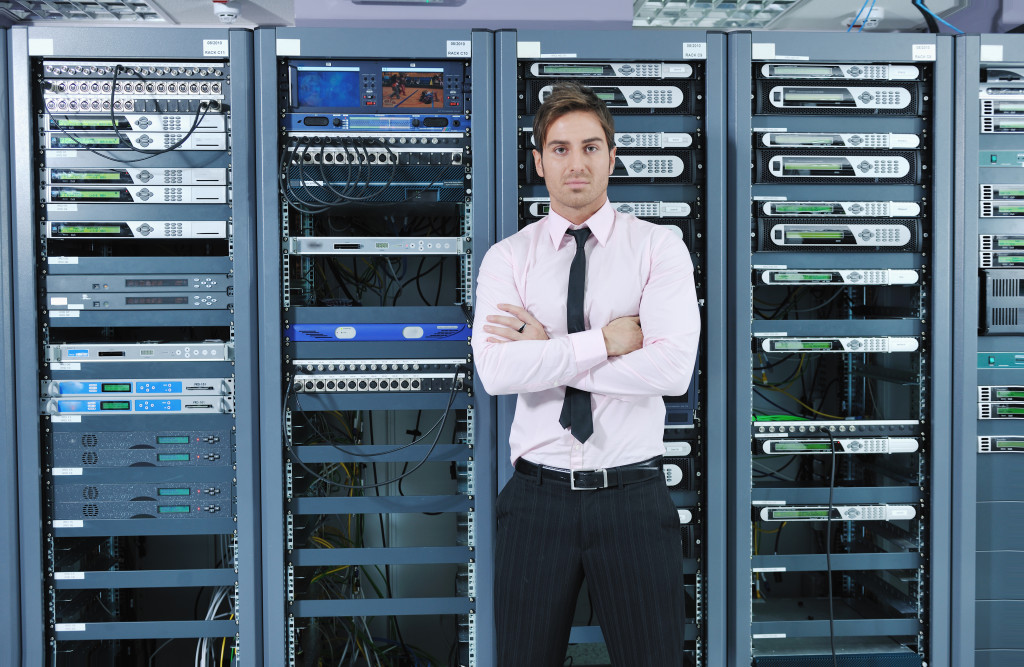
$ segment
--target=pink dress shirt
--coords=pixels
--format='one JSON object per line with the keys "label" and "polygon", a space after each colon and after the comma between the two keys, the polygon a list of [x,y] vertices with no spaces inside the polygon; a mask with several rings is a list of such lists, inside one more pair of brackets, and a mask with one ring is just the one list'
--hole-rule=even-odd
{"label": "pink dress shirt", "polygon": [[[587,265],[584,308],[587,331],[567,334],[566,307],[569,270],[577,246],[566,230],[574,227],[555,212],[489,248],[479,268],[472,343],[478,377],[491,395],[519,393],[510,439],[512,462],[522,457],[535,463],[571,470],[611,467],[638,462],[664,453],[663,434],[665,411],[662,395],[682,395],[688,388],[698,346],[700,326],[691,259],[685,243],[667,229],[616,211],[607,203],[582,225],[592,229],[586,244]],[[549,339],[491,343],[483,329],[488,315],[511,315],[496,308],[500,302],[523,306],[544,325]],[[594,434],[582,444],[558,423],[567,385],[592,392]],[[618,317],[639,315],[644,337],[643,348],[629,354],[608,358],[601,328]]]}

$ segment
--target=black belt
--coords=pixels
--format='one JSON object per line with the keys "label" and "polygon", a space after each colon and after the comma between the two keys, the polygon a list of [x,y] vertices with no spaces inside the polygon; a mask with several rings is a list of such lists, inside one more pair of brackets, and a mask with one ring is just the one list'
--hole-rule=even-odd
{"label": "black belt", "polygon": [[515,462],[515,471],[546,481],[555,481],[569,484],[572,490],[596,490],[642,482],[663,475],[662,466],[662,457],[658,456],[641,462],[617,467],[585,470],[570,470],[540,465],[521,458]]}

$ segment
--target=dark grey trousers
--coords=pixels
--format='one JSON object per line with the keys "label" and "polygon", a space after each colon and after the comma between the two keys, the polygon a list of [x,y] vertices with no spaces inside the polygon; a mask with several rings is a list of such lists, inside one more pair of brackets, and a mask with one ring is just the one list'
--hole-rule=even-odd
{"label": "dark grey trousers", "polygon": [[685,616],[681,538],[678,516],[662,476],[627,486],[591,491],[572,491],[567,483],[537,479],[517,471],[497,498],[496,609],[498,667],[561,667],[564,662],[575,605],[584,576],[614,667],[680,667],[684,664],[683,640]]}

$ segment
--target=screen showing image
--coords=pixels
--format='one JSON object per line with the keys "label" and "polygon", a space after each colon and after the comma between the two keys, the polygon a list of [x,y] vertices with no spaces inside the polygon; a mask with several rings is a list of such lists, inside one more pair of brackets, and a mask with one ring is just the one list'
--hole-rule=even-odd
{"label": "screen showing image", "polygon": [[305,68],[301,67],[295,70],[296,105],[300,107],[331,107],[358,108],[360,104],[359,70],[354,68],[312,67]]}
{"label": "screen showing image", "polygon": [[422,109],[443,109],[445,105],[443,83],[443,68],[429,68],[401,69],[387,68],[382,71],[383,101],[383,108]]}

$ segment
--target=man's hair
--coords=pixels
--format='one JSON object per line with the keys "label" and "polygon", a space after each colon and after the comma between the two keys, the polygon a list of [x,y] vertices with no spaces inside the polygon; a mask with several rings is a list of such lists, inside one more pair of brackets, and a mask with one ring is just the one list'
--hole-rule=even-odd
{"label": "man's hair", "polygon": [[536,149],[542,153],[548,130],[553,123],[561,117],[571,112],[580,111],[593,113],[597,118],[604,132],[610,150],[614,145],[614,121],[604,102],[589,88],[576,82],[561,82],[554,85],[550,94],[537,111],[533,124],[533,141]]}

